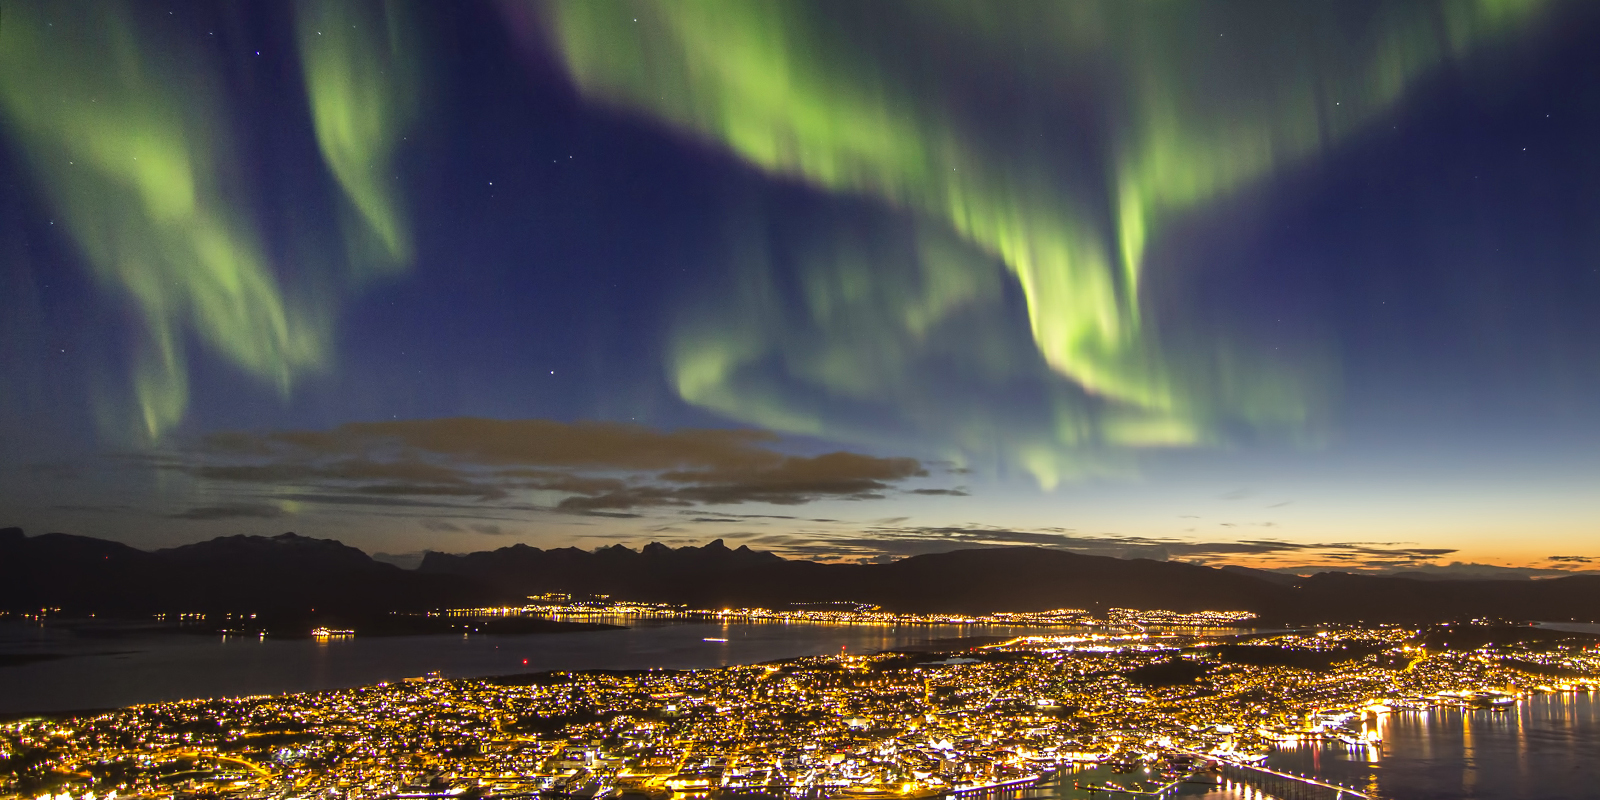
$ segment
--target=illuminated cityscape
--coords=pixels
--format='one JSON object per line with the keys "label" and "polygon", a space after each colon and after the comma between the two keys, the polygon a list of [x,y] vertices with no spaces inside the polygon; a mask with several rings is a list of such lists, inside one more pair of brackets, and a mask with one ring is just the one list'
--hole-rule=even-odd
{"label": "illuminated cityscape", "polygon": [[[933,642],[930,650],[836,655],[716,669],[536,673],[492,679],[455,680],[432,676],[338,691],[161,703],[84,716],[22,719],[0,726],[0,796],[24,798],[160,797],[209,792],[244,798],[568,795],[582,797],[639,793],[652,797],[753,793],[782,797],[918,797],[1058,779],[1088,786],[1156,791],[1196,775],[1215,781],[1218,767],[1249,769],[1273,746],[1302,741],[1339,742],[1350,748],[1377,748],[1392,715],[1443,706],[1504,708],[1535,694],[1600,690],[1600,647],[1590,641],[1525,635],[1529,627],[1481,622],[1420,628],[1341,626],[1291,632],[1226,634],[1177,629],[1023,636],[991,643]],[[1173,619],[1169,612],[1115,612],[1141,624]]]}
{"label": "illuminated cityscape", "polygon": [[1600,0],[0,0],[0,800],[1561,800],[1600,793]]}
{"label": "illuminated cityscape", "polygon": [[799,622],[817,624],[873,625],[989,625],[1039,627],[1118,627],[1136,629],[1152,626],[1167,628],[1236,628],[1257,619],[1256,613],[1245,611],[1171,612],[1113,608],[1102,618],[1085,609],[1057,609],[1035,612],[997,612],[982,614],[892,612],[875,605],[845,602],[813,603],[782,610],[759,608],[694,609],[678,604],[612,600],[606,596],[579,598],[563,593],[531,596],[527,606],[450,610],[447,615],[466,617],[536,615],[563,618],[613,617],[617,618],[760,622]]}

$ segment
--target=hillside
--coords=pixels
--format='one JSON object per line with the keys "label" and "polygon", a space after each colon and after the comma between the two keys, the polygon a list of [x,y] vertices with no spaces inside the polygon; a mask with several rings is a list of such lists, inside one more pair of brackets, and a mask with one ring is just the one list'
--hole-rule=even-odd
{"label": "hillside", "polygon": [[1451,580],[1367,576],[1332,572],[1301,578],[1251,570],[1138,559],[1119,559],[1038,548],[975,549],[915,556],[884,564],[839,564],[790,560],[744,547],[730,549],[720,539],[704,546],[543,550],[523,544],[464,555],[429,553],[415,572],[376,561],[363,552],[335,541],[285,534],[273,537],[233,536],[152,552],[94,538],[54,533],[30,538],[12,528],[0,530],[0,607],[17,610],[58,607],[70,612],[244,611],[277,613],[406,611],[523,602],[529,594],[560,592],[713,608],[841,601],[863,602],[906,612],[1032,611],[1068,607],[1254,611],[1270,624],[1357,621],[1419,622],[1480,617],[1529,620],[1600,619],[1600,577],[1582,576],[1541,580]]}

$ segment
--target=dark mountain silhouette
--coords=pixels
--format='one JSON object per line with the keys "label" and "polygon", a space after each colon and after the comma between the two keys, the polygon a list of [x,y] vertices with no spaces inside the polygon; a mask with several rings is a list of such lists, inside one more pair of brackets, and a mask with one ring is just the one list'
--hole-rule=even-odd
{"label": "dark mountain silhouette", "polygon": [[490,584],[498,591],[519,597],[548,592],[610,595],[619,599],[677,602],[700,608],[752,606],[779,607],[794,603],[857,601],[910,612],[955,612],[1024,611],[1071,607],[1099,609],[1118,606],[1193,611],[1211,609],[1251,609],[1271,621],[1421,621],[1481,617],[1520,619],[1600,619],[1600,578],[1584,576],[1542,580],[1427,580],[1329,573],[1304,578],[1242,567],[1213,568],[1181,563],[1084,555],[1038,548],[996,548],[917,556],[886,564],[856,565],[792,561],[743,548],[731,551],[719,540],[703,547],[668,548],[654,543],[638,551],[618,546],[592,552],[571,548],[547,551],[523,545],[464,555],[428,553],[419,570],[457,575]]}
{"label": "dark mountain silhouette", "polygon": [[1035,548],[1002,548],[969,550],[917,556],[885,564],[853,565],[784,561],[735,572],[718,581],[683,585],[678,592],[683,601],[700,607],[777,606],[792,602],[859,601],[901,611],[975,613],[995,611],[1036,611],[1067,607],[1097,609],[1111,607],[1164,608],[1190,611],[1211,608],[1260,608],[1270,603],[1278,588],[1260,581],[1194,565],[1138,559],[1126,560]]}
{"label": "dark mountain silhouette", "polygon": [[1235,565],[1224,565],[1220,569],[1235,574],[1249,576],[1280,585],[1293,585],[1301,579],[1298,575]]}
{"label": "dark mountain silhouette", "polygon": [[391,566],[375,561],[362,551],[333,540],[318,539],[287,533],[272,537],[235,535],[158,551],[156,554],[175,564],[203,566],[211,564],[250,563],[261,569],[270,571],[293,570],[341,570],[392,573]]}
{"label": "dark mountain silhouette", "polygon": [[1517,620],[1600,619],[1600,576],[1536,580],[1426,580],[1329,572],[1303,579],[1244,568],[1215,568],[1175,562],[1093,556],[1039,548],[976,549],[911,557],[885,564],[830,564],[792,560],[715,541],[704,546],[673,548],[654,543],[636,551],[619,545],[590,552],[574,548],[544,550],[524,545],[462,555],[429,553],[415,572],[375,561],[361,551],[338,542],[285,534],[273,537],[234,536],[153,552],[87,537],[56,534],[28,537],[15,528],[0,530],[0,607],[16,610],[45,607],[84,612],[235,611],[367,613],[524,602],[528,595],[556,592],[686,604],[698,608],[781,606],[853,600],[899,611],[972,613],[1122,607],[1193,611],[1209,609],[1251,610],[1270,623],[1357,621],[1419,622],[1486,617]]}
{"label": "dark mountain silhouette", "polygon": [[14,610],[70,605],[74,608],[107,608],[133,596],[135,587],[149,587],[156,579],[157,559],[153,554],[118,543],[89,537],[52,533],[29,538],[18,528],[0,529],[0,606]]}
{"label": "dark mountain silhouette", "polygon": [[543,550],[523,544],[463,555],[427,552],[418,571],[423,573],[459,575],[481,582],[513,598],[548,592],[565,592],[581,594],[610,594],[629,599],[685,602],[689,588],[719,583],[753,568],[790,563],[772,553],[754,551],[745,546],[731,550],[719,539],[701,547],[686,546],[676,549],[654,542],[637,551],[620,545],[593,551],[570,548]]}
{"label": "dark mountain silhouette", "polygon": [[1329,620],[1420,621],[1484,618],[1516,620],[1600,620],[1600,576],[1582,575],[1551,579],[1465,580],[1418,580],[1401,577],[1379,577],[1327,571],[1299,580],[1295,586],[1293,601],[1284,608],[1304,620],[1312,613]]}
{"label": "dark mountain silhouette", "polygon": [[468,578],[408,571],[373,560],[359,550],[340,543],[286,533],[275,537],[231,536],[151,553],[106,540],[56,533],[27,538],[19,528],[0,529],[0,607],[15,610],[60,608],[67,612],[133,613],[223,611],[243,611],[277,614],[318,611],[357,612],[405,611],[484,603],[495,595]]}

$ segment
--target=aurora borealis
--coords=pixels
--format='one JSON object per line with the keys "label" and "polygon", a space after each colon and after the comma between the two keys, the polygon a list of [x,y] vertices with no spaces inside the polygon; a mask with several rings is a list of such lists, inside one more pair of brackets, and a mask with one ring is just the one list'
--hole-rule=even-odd
{"label": "aurora borealis", "polygon": [[[1212,442],[1220,419],[1293,427],[1306,423],[1308,401],[1291,370],[1233,343],[1203,343],[1196,352],[1174,354],[1142,318],[1139,288],[1148,241],[1167,218],[1227,193],[1355,131],[1445,58],[1518,23],[1535,9],[1533,3],[1384,6],[1349,14],[1335,5],[1291,10],[1279,3],[1238,3],[1153,9],[1137,4],[1043,4],[1018,14],[972,3],[860,4],[725,3],[549,6],[556,44],[582,92],[643,111],[712,139],[765,171],[909,211],[971,253],[920,253],[922,294],[900,284],[878,288],[875,265],[832,253],[800,271],[813,320],[825,328],[839,301],[869,293],[886,330],[856,330],[825,352],[791,356],[781,340],[792,330],[719,329],[681,343],[671,368],[681,397],[753,423],[815,434],[828,425],[775,399],[791,392],[742,386],[741,370],[776,351],[797,362],[785,372],[833,393],[906,394],[847,353],[865,343],[897,339],[911,346],[974,296],[984,279],[959,274],[1003,265],[1020,289],[1034,346],[1050,372],[1054,422],[1024,437],[1055,441],[1011,453],[1045,485],[1054,485],[1083,446],[1191,445]],[[993,85],[1021,94],[1001,120],[970,112]],[[1073,85],[1084,70],[1104,76],[1090,86]],[[1218,43],[1193,41],[1201,30],[1218,29]],[[940,48],[966,54],[942,64]],[[884,359],[901,362],[918,354],[897,351]]]}
{"label": "aurora borealis", "polygon": [[302,1],[290,4],[8,2],[0,12],[0,295],[2,524],[94,534],[145,545],[292,528],[391,553],[503,546],[726,539],[787,553],[858,559],[978,544],[1042,543],[1091,551],[1285,567],[1407,568],[1456,561],[1541,570],[1586,568],[1600,511],[1587,494],[1600,474],[1600,271],[1600,83],[1600,15],[1581,3],[1531,0],[1409,2],[503,2],[452,6]]}

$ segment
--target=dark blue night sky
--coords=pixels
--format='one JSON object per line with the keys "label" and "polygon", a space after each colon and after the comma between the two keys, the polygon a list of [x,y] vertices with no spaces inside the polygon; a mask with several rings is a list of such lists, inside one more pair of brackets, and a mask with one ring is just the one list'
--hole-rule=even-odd
{"label": "dark blue night sky", "polygon": [[0,522],[163,546],[225,534],[299,531],[386,553],[723,539],[794,555],[866,560],[981,544],[1044,544],[1092,552],[1286,568],[1584,570],[1600,519],[1600,12],[1585,2],[1427,3],[466,3],[410,5],[6,2],[0,19]]}

